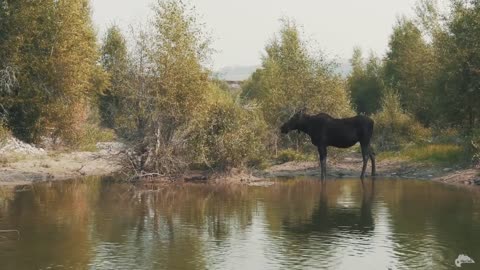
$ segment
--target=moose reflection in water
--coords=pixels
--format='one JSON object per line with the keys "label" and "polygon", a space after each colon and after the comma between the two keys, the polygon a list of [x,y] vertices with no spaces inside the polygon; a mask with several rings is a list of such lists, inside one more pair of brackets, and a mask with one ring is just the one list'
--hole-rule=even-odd
{"label": "moose reflection in water", "polygon": [[297,130],[305,133],[309,135],[313,144],[317,147],[319,153],[321,170],[321,179],[326,180],[326,169],[327,147],[331,146],[339,148],[348,148],[360,142],[363,161],[362,173],[360,177],[363,181],[369,157],[372,164],[372,176],[376,175],[375,162],[375,154],[370,144],[371,138],[373,133],[374,121],[367,116],[359,115],[350,118],[336,119],[324,113],[313,115],[305,114],[302,110],[292,116],[288,121],[281,126],[281,132],[285,134],[293,130]]}
{"label": "moose reflection in water", "polygon": [[374,199],[375,187],[374,180],[369,188],[367,184],[362,190],[361,195],[362,195],[360,207],[352,207],[342,206],[341,202],[338,206],[336,201],[330,202],[336,206],[331,205],[329,207],[329,202],[326,185],[322,185],[320,196],[316,209],[312,212],[311,219],[306,223],[285,224],[287,230],[294,232],[297,234],[311,235],[320,234],[327,234],[332,233],[332,230],[339,230],[351,234],[362,234],[368,236],[372,234],[375,227],[372,211],[372,203]]}

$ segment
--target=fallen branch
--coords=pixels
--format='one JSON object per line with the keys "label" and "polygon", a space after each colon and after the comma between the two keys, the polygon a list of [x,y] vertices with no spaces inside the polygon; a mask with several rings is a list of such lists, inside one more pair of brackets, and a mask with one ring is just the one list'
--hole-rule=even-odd
{"label": "fallen branch", "polygon": [[137,174],[129,178],[128,181],[135,181],[143,178],[152,177],[161,177],[165,176],[165,175],[158,173],[145,173],[143,174]]}
{"label": "fallen branch", "polygon": [[0,230],[0,233],[16,233],[17,235],[18,240],[20,237],[20,232],[17,230]]}

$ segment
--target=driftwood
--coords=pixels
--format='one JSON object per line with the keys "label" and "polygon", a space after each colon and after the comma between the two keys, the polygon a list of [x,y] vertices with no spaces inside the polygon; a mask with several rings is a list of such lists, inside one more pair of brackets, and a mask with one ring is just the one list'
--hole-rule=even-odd
{"label": "driftwood", "polygon": [[0,230],[0,233],[16,233],[17,235],[17,239],[21,238],[20,237],[20,232],[17,230]]}
{"label": "driftwood", "polygon": [[164,177],[165,175],[158,173],[139,173],[132,176],[127,180],[130,182],[137,181],[143,179],[143,178],[160,177]]}

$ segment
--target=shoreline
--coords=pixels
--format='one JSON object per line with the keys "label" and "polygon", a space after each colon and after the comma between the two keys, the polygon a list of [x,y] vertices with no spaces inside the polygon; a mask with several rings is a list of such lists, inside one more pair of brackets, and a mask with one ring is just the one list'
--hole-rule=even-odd
{"label": "shoreline", "polygon": [[33,155],[13,153],[4,156],[3,161],[0,165],[0,186],[12,186],[27,185],[42,182],[69,180],[89,176],[104,176],[111,175],[118,172],[122,169],[121,161],[124,148],[123,144],[115,142],[110,142],[106,143],[97,143],[97,151],[90,152],[86,151],[62,152],[56,152]]}
{"label": "shoreline", "polygon": [[[480,170],[475,168],[465,168],[458,166],[453,166],[449,167],[409,161],[404,161],[397,159],[386,159],[382,160],[377,160],[377,173],[376,178],[401,179],[414,179],[440,182],[448,184],[467,186],[478,186],[480,189]],[[263,175],[266,177],[294,177],[303,176],[320,177],[320,170],[316,162],[297,162],[293,161],[278,165],[275,165],[266,170]],[[339,160],[327,162],[327,182],[329,179],[356,178],[360,179],[362,161],[359,154],[353,154],[353,156],[345,157]],[[366,174],[367,178],[371,178],[370,174],[371,168],[369,163],[367,167]]]}
{"label": "shoreline", "polygon": [[[122,168],[121,161],[125,146],[119,143],[111,142],[109,143],[98,143],[96,152],[78,152],[56,153],[19,157],[14,155],[0,164],[0,186],[18,186],[44,182],[50,182],[75,179],[90,176],[108,176],[120,172]],[[303,161],[293,161],[272,166],[264,170],[255,170],[251,171],[235,169],[227,173],[214,173],[203,171],[191,171],[176,177],[150,178],[139,180],[147,182],[164,182],[168,179],[182,179],[178,182],[196,182],[203,183],[207,182],[215,184],[226,183],[231,183],[257,185],[267,182],[274,178],[287,177],[320,177],[320,170],[317,162]],[[480,170],[473,168],[464,168],[457,166],[448,167],[389,158],[382,160],[377,160],[377,178],[411,179],[428,180],[440,182],[448,184],[480,187]],[[360,155],[356,153],[351,153],[346,156],[333,159],[327,161],[327,179],[359,178],[362,162]],[[367,177],[370,177],[370,162],[367,171]]]}

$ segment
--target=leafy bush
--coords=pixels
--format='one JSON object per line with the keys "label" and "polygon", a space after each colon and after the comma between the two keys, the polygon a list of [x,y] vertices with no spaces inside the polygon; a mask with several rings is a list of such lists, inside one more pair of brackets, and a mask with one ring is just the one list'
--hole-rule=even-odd
{"label": "leafy bush", "polygon": [[242,107],[234,101],[232,97],[223,92],[215,91],[212,97],[212,101],[203,119],[197,120],[197,126],[192,142],[193,148],[199,150],[193,153],[199,153],[193,159],[210,167],[221,169],[229,169],[235,167],[243,167],[249,165],[261,164],[265,156],[265,151],[264,144],[266,136],[266,124],[260,113],[255,110],[249,110]]}
{"label": "leafy bush", "polygon": [[381,111],[372,116],[375,122],[374,142],[379,149],[394,149],[398,148],[402,145],[415,142],[418,142],[430,136],[430,131],[424,127],[409,114],[401,108],[399,96],[395,91],[387,91],[382,101],[382,107]]}

